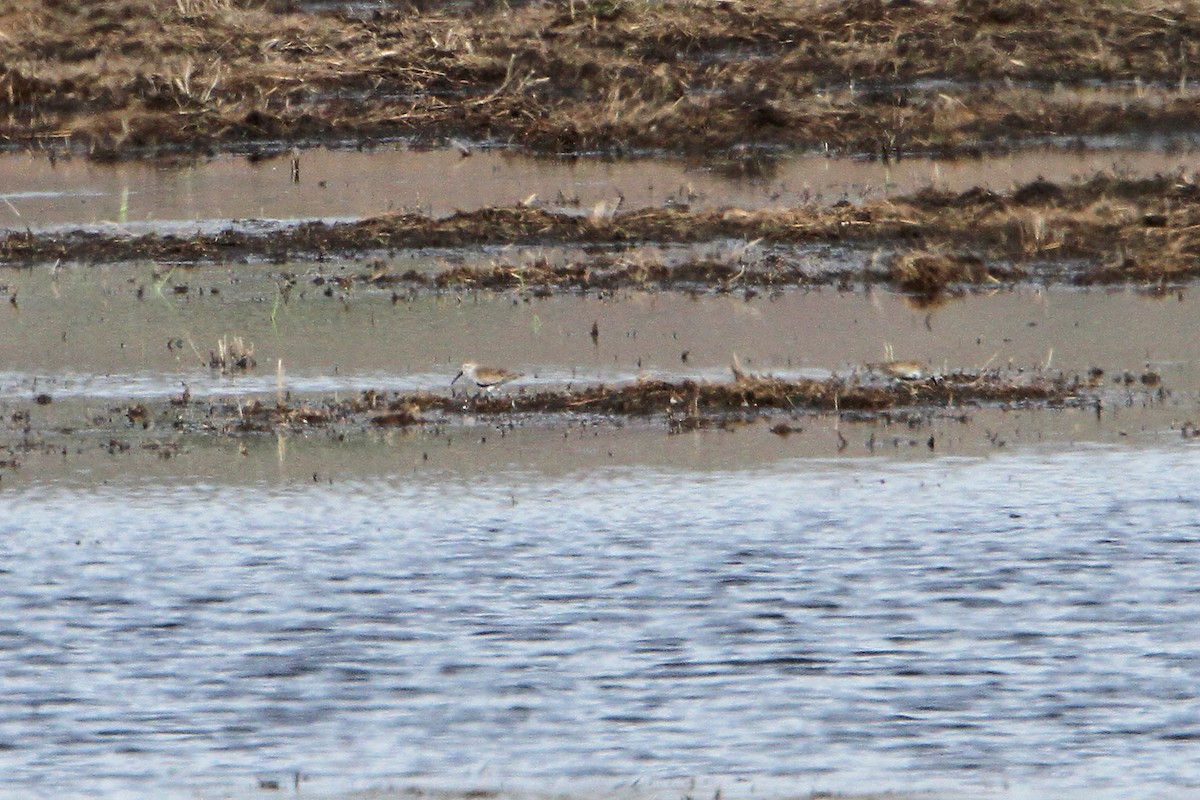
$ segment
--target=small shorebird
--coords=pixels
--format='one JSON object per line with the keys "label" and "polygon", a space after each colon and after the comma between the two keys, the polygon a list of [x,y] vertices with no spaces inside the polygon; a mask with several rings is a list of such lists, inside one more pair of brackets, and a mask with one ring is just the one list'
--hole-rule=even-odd
{"label": "small shorebird", "polygon": [[927,366],[921,362],[913,360],[895,360],[893,348],[890,343],[884,343],[884,362],[869,363],[865,365],[871,371],[883,374],[891,378],[907,381],[915,381],[922,380],[930,376],[930,372]]}
{"label": "small shorebird", "polygon": [[900,360],[892,360],[887,362],[866,364],[867,368],[873,371],[881,373],[893,378],[909,381],[922,380],[930,375],[925,365],[918,361]]}
{"label": "small shorebird", "polygon": [[523,377],[523,373],[518,373],[503,369],[481,366],[474,362],[464,362],[461,367],[459,372],[451,382],[451,387],[459,379],[465,376],[479,388],[490,394],[497,387]]}

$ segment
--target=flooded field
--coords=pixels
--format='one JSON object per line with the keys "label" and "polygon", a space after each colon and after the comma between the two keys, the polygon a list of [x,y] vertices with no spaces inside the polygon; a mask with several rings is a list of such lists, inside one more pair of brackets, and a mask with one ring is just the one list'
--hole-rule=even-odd
{"label": "flooded field", "polygon": [[[6,628],[0,630],[0,674],[11,689],[0,709],[0,797],[187,797],[480,795],[658,798],[791,796],[825,792],[957,797],[1186,797],[1200,782],[1185,754],[1196,739],[1190,604],[1200,386],[1192,286],[1093,288],[1015,281],[933,302],[863,283],[732,291],[727,287],[553,292],[364,280],[372,261],[335,258],[275,263],[47,262],[5,273],[0,321],[0,535]],[[392,248],[385,271],[430,276],[465,265],[488,270],[594,258],[586,245]],[[739,261],[744,239],[626,245],[622,263]],[[329,158],[442,160],[443,168],[524,170],[535,163],[500,155],[394,152]],[[225,213],[218,179],[188,209],[140,221],[150,236],[171,231],[178,213],[205,227]],[[522,373],[494,395],[450,384],[467,358]],[[594,174],[637,176],[637,164],[549,166],[568,192],[586,192]],[[592,409],[598,386],[664,397],[630,414]],[[865,256],[826,245],[794,251],[819,273]],[[219,159],[196,168],[199,186],[219,174],[266,175],[276,167]],[[752,207],[763,186],[707,175],[708,186]],[[758,399],[711,410],[697,405],[701,391],[723,387]],[[884,398],[868,410],[838,409],[865,391]],[[157,191],[191,204],[170,170]],[[74,165],[110,178],[149,168]],[[783,382],[783,403],[767,404],[763,381]],[[800,389],[834,392],[831,402],[801,403]],[[68,214],[48,227],[92,225]],[[124,194],[131,220],[142,189]]]}
{"label": "flooded field", "polygon": [[17,1],[0,12],[0,698],[0,798],[428,798],[432,800],[785,800],[823,797],[1042,800],[1186,799],[1200,792],[1196,570],[1200,497],[1200,354],[1196,348],[1200,237],[1195,9],[1155,4],[663,2],[422,2],[404,5],[256,0],[47,4]]}
{"label": "flooded field", "polygon": [[[20,301],[0,314],[0,401],[11,418],[9,442],[25,437],[30,426],[55,439],[60,429],[86,430],[97,413],[109,420],[99,428],[122,439],[145,429],[137,404],[165,404],[184,396],[205,403],[304,402],[356,397],[364,392],[448,395],[461,362],[469,358],[522,373],[521,380],[502,391],[516,403],[538,392],[654,381],[728,381],[734,366],[752,375],[789,380],[835,380],[848,385],[886,383],[871,367],[893,357],[917,361],[932,375],[993,374],[1015,384],[1044,379],[1078,381],[1076,411],[1087,427],[1115,435],[1144,427],[1181,431],[1199,419],[1200,368],[1191,328],[1195,302],[1187,292],[1161,299],[1130,291],[1020,288],[966,298],[932,310],[914,306],[901,296],[877,291],[796,290],[753,298],[633,291],[606,296],[563,296],[530,300],[508,293],[425,293],[397,303],[387,289],[361,289],[342,297],[312,285],[283,303],[278,294],[279,273],[269,268],[193,268],[153,285],[148,269],[103,268],[19,271],[13,275],[9,291]],[[607,421],[580,414],[542,420],[514,414],[522,424],[558,424],[581,420],[655,427],[670,415],[668,405],[649,417]],[[254,366],[243,370],[214,367],[215,353],[234,338],[253,353]],[[289,265],[307,275],[336,274],[336,265]],[[942,410],[950,419],[971,414],[976,403],[963,391],[964,407]],[[1107,335],[1132,319],[1141,323],[1115,340]],[[986,429],[973,428],[977,446],[986,443]],[[171,436],[171,429],[156,429],[153,437]],[[827,432],[816,451],[832,445]],[[186,280],[186,294],[171,289]],[[503,416],[488,424],[509,425]]]}
{"label": "flooded field", "polygon": [[[1018,282],[931,305],[877,287],[789,287],[763,293],[621,289],[597,293],[415,288],[344,279],[364,270],[361,260],[270,264],[46,263],[5,273],[0,322],[0,544],[5,625],[0,630],[0,797],[80,798],[463,795],[665,798],[706,795],[779,798],[825,792],[1017,798],[1189,797],[1200,781],[1188,755],[1196,739],[1192,588],[1200,382],[1192,287],[1088,289]],[[865,415],[818,408],[735,408],[715,430],[666,403],[650,414],[517,411],[537,393],[665,381],[681,393],[740,380],[735,373],[825,383],[847,396],[864,385],[914,403]],[[545,257],[545,247],[395,251],[392,267],[435,272],[449,260],[523,262]],[[367,417],[325,425],[309,410],[367,396],[427,406],[384,428]],[[1064,387],[1053,402],[955,400],[944,389],[983,380]],[[490,398],[449,385],[467,358],[524,373]],[[288,423],[238,425],[264,407],[289,407]],[[254,362],[238,369],[213,358],[235,340]],[[879,371],[895,359],[922,365],[914,380]],[[680,247],[721,252],[737,243],[705,242]]]}
{"label": "flooded field", "polygon": [[[783,375],[847,373],[883,359],[889,346],[898,358],[916,359],[944,372],[989,366],[1028,371],[1039,369],[1084,373],[1097,366],[1111,376],[1154,369],[1178,395],[1200,386],[1200,358],[1193,340],[1196,299],[1189,289],[1158,298],[1134,290],[1019,287],[970,296],[929,310],[886,291],[791,290],[753,297],[631,290],[604,296],[563,295],[532,300],[518,292],[426,292],[395,302],[390,288],[365,286],[326,292],[343,269],[337,264],[300,264],[272,267],[197,267],[153,274],[153,266],[42,269],[12,272],[4,278],[17,304],[0,308],[0,399],[31,397],[35,386],[57,398],[166,395],[187,382],[194,394],[275,392],[282,377],[284,390],[312,393],[369,389],[446,389],[463,359],[500,364],[527,374],[520,385],[631,381],[642,374],[673,378],[725,378],[735,355],[748,370]],[[210,355],[222,338],[239,337],[253,347],[257,368],[231,373],[210,368]],[[298,277],[286,303],[280,299],[278,283],[284,273]]]}
{"label": "flooded field", "polygon": [[[276,267],[196,267],[154,280],[152,265],[20,270],[5,278],[18,302],[0,311],[0,403],[13,462],[0,470],[1,670],[8,691],[0,708],[0,797],[190,797],[474,795],[675,798],[698,792],[744,798],[830,792],[1013,798],[1188,797],[1200,784],[1189,757],[1198,733],[1193,639],[1198,447],[1188,433],[1200,414],[1200,362],[1194,350],[1192,292],[1155,298],[1136,291],[1019,287],[923,309],[888,291],[793,290],[758,298],[639,291],[525,300],[517,293],[424,293],[396,303],[385,288],[328,296],[316,286],[279,304]],[[963,407],[912,422],[792,415],[788,435],[773,433],[771,417],[733,429],[670,434],[661,419],[469,412],[402,429],[339,429],[232,436],[144,425],[126,409],[190,394],[193,403],[357,396],[362,391],[447,393],[464,354],[527,373],[503,392],[515,399],[544,388],[656,378],[726,381],[734,354],[744,370],[798,377],[855,376],[891,352],[940,372],[995,367],[1017,379],[1033,373],[1093,374],[1094,408]],[[231,373],[209,366],[210,351],[232,334],[252,343],[258,367]],[[337,264],[290,264],[295,275],[337,274]]]}

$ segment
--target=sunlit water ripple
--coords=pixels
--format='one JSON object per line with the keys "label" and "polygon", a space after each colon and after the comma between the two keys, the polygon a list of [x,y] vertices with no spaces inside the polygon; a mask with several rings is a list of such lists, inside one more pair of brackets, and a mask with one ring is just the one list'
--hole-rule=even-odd
{"label": "sunlit water ripple", "polygon": [[794,780],[795,790],[933,789],[1008,797],[1192,797],[1200,787],[1200,583],[1200,450],[1180,449],[1084,449],[922,463],[786,461],[744,471],[595,470],[559,478],[513,472],[467,481],[453,474],[385,477],[368,483],[220,485],[147,481],[85,487],[46,483],[0,495],[0,797],[189,796],[195,786],[251,786],[256,776],[302,771],[338,787],[413,783],[453,774],[486,786],[509,780],[705,775]]}

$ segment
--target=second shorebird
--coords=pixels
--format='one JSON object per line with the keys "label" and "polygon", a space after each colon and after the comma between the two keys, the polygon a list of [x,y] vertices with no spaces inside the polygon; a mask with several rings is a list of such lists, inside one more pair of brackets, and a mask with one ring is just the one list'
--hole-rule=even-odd
{"label": "second shorebird", "polygon": [[867,368],[875,372],[880,373],[896,379],[907,381],[915,381],[922,380],[930,376],[928,368],[920,362],[905,360],[891,360],[886,362],[866,364]]}
{"label": "second shorebird", "polygon": [[490,394],[495,388],[520,378],[523,374],[503,369],[481,366],[474,362],[464,362],[461,367],[459,372],[451,382],[452,387],[457,380],[464,377],[473,382],[479,388]]}

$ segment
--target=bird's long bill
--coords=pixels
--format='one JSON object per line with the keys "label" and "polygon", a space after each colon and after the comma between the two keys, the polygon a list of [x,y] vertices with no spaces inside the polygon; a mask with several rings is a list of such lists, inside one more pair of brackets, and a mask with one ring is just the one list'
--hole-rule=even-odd
{"label": "bird's long bill", "polygon": [[459,371],[457,375],[455,377],[450,383],[451,386],[459,379],[465,374],[461,371]]}

